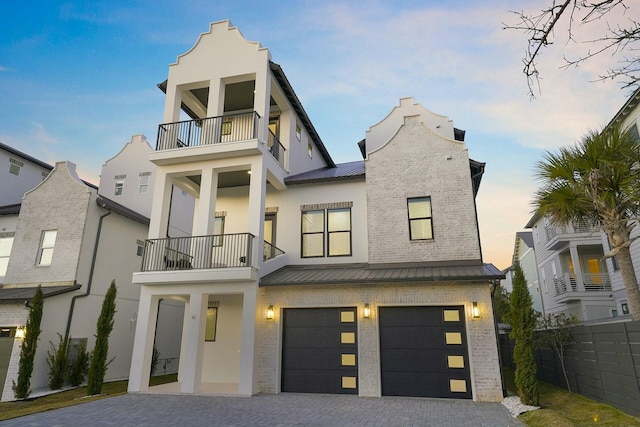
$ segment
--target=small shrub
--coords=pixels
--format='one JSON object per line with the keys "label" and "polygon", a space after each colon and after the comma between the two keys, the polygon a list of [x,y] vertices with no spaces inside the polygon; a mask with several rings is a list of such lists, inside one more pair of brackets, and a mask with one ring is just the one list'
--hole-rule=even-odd
{"label": "small shrub", "polygon": [[159,360],[160,353],[155,346],[153,348],[151,364],[151,370],[150,374],[153,375],[155,374]]}
{"label": "small shrub", "polygon": [[65,340],[62,335],[58,333],[59,341],[57,345],[50,341],[49,341],[51,348],[48,352],[46,360],[49,367],[49,388],[52,390],[56,390],[61,389],[64,385],[67,374],[68,364],[69,360],[68,355],[68,350],[69,340]]}
{"label": "small shrub", "polygon": [[75,357],[71,358],[69,373],[69,384],[76,387],[83,383],[88,372],[90,355],[86,347],[86,341],[73,344],[73,348],[75,353]]}

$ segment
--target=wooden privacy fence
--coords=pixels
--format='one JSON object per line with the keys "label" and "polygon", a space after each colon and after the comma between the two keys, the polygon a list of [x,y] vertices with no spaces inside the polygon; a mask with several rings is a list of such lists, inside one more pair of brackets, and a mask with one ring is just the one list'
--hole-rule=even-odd
{"label": "wooden privacy fence", "polygon": [[[575,342],[567,347],[565,357],[567,372],[572,391],[601,402],[609,404],[635,416],[640,416],[640,321],[581,326],[570,328]],[[549,349],[540,349],[535,351],[538,379],[567,389],[560,362],[555,352]],[[503,333],[500,338],[502,365],[514,369],[513,354],[514,342]]]}

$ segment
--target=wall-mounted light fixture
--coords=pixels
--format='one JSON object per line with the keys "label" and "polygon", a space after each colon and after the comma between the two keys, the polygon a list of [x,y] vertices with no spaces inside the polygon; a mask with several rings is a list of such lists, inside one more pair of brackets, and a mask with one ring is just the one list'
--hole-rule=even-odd
{"label": "wall-mounted light fixture", "polygon": [[15,338],[20,339],[24,339],[26,334],[26,329],[24,326],[20,326],[16,328],[15,334]]}
{"label": "wall-mounted light fixture", "polygon": [[267,309],[266,315],[266,319],[269,320],[273,320],[274,318],[274,307],[273,305],[269,305]]}
{"label": "wall-mounted light fixture", "polygon": [[369,303],[365,303],[364,306],[363,313],[363,317],[365,318],[369,318],[371,313],[370,308],[370,307]]}
{"label": "wall-mounted light fixture", "polygon": [[480,314],[478,304],[476,301],[473,301],[472,306],[472,314],[473,318],[477,319],[480,318]]}

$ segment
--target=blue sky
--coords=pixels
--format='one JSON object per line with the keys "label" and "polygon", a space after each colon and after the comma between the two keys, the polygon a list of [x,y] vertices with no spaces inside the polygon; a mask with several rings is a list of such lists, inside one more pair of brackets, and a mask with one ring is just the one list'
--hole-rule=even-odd
{"label": "blue sky", "polygon": [[516,231],[521,231],[531,215],[530,198],[536,187],[532,167],[545,150],[576,142],[587,130],[600,128],[610,120],[630,94],[614,82],[590,82],[615,59],[603,56],[578,69],[560,70],[562,55],[589,47],[568,42],[560,31],[554,48],[541,57],[542,92],[533,102],[529,99],[520,61],[526,45],[523,34],[501,30],[503,21],[514,21],[508,10],[534,10],[541,7],[539,1],[512,0],[460,1],[343,1],[174,1],[162,0],[50,1],[4,2],[0,22],[0,141],[47,162],[70,160],[77,164],[81,177],[96,182],[102,163],[117,153],[133,134],[144,134],[154,143],[164,104],[163,94],[155,85],[166,78],[169,64],[189,49],[213,21],[228,19],[251,41],[257,41],[271,50],[273,61],[281,65],[336,163],[361,159],[356,145],[368,128],[383,118],[403,97],[410,96],[430,110],[449,117],[457,128],[465,129],[470,158],[488,163],[477,201],[484,260],[502,268],[509,266]]}

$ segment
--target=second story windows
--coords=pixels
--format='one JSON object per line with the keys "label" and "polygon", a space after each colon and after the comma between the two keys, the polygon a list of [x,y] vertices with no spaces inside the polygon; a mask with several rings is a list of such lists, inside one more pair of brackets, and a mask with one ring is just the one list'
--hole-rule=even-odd
{"label": "second story windows", "polygon": [[140,178],[139,183],[139,192],[140,194],[144,194],[148,192],[149,183],[151,172],[141,172],[139,178]]}
{"label": "second story windows", "polygon": [[8,264],[12,246],[14,238],[14,232],[8,233],[0,233],[0,277],[5,276]]}
{"label": "second story windows", "polygon": [[429,240],[433,239],[433,230],[431,204],[430,197],[419,197],[417,198],[409,198],[407,201],[408,208],[409,228],[410,240]]}
{"label": "second story windows", "polygon": [[20,173],[21,168],[24,166],[24,163],[18,160],[11,158],[10,159],[10,165],[9,172],[14,175],[18,176]]}
{"label": "second story windows", "polygon": [[[303,209],[302,216],[301,239],[301,255],[303,258],[316,257],[350,256],[352,252],[351,237],[351,203],[340,203],[338,204],[318,205],[311,209]],[[348,205],[346,208],[339,205]]]}
{"label": "second story windows", "polygon": [[126,177],[126,175],[117,175],[114,177],[115,181],[114,195],[122,195],[124,186],[124,181]]}
{"label": "second story windows", "polygon": [[47,266],[51,265],[52,258],[56,239],[57,235],[57,230],[46,230],[42,232],[41,242],[37,259],[37,265],[42,266]]}

